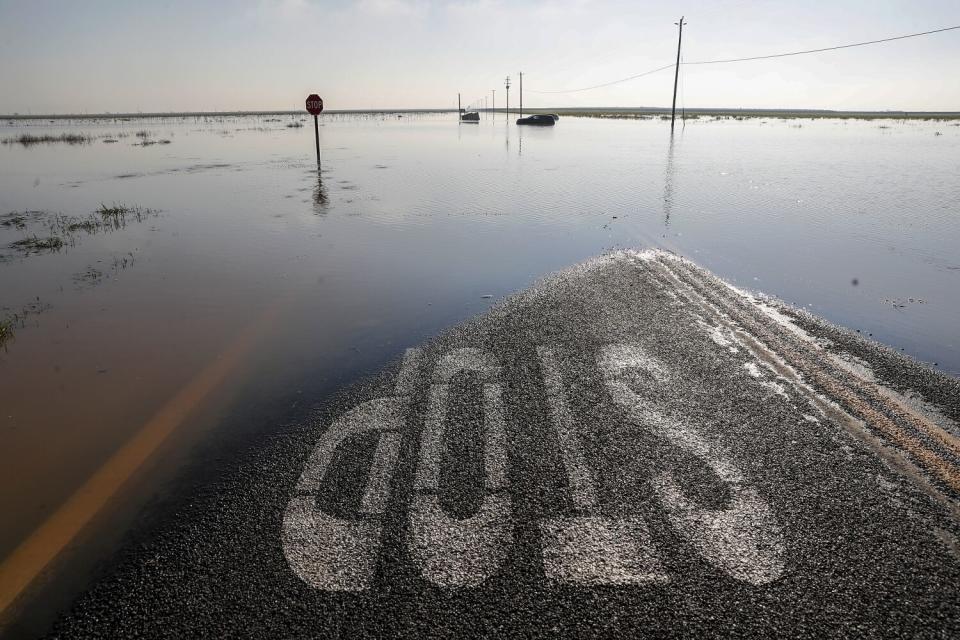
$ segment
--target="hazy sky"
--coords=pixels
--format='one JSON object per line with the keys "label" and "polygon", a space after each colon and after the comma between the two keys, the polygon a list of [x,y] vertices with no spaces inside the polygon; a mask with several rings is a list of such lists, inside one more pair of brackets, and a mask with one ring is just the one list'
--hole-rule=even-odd
{"label": "hazy sky", "polygon": [[[677,18],[686,15],[683,58],[690,61],[768,54],[849,43],[960,24],[960,0],[744,0],[716,1],[456,0],[239,0],[235,2],[161,1],[0,1],[0,113],[279,109],[302,108],[307,93],[320,92],[328,108],[455,107],[458,90],[467,100],[496,92],[497,106],[504,106],[503,77],[512,75],[511,105],[517,104],[517,72],[523,71],[525,90],[573,89],[625,77],[674,62]],[[785,107],[857,109],[960,110],[960,34],[960,30],[925,37],[835,52],[774,60],[682,68],[682,103],[690,107]],[[672,69],[640,79],[593,91],[564,94],[524,93],[529,106],[670,106]]]}

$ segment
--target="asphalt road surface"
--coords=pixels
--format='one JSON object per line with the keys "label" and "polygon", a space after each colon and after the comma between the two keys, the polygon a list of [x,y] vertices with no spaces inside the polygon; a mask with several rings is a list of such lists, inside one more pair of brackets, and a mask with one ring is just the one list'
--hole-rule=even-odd
{"label": "asphalt road surface", "polygon": [[268,637],[633,636],[956,637],[960,634],[960,433],[960,384],[856,336],[735,290],[692,264],[668,254],[620,252],[559,273],[476,319],[412,350],[379,375],[340,392],[303,424],[272,430],[240,456],[230,474],[200,488],[148,534],[132,540],[54,628],[56,637]]}

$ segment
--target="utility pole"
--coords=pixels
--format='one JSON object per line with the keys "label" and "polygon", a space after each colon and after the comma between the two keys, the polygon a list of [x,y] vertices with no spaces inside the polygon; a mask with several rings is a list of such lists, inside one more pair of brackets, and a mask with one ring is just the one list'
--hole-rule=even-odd
{"label": "utility pole", "polygon": [[509,121],[509,90],[511,86],[511,81],[508,75],[505,80],[506,94],[506,113]]}
{"label": "utility pole", "polygon": [[524,117],[523,116],[523,94],[522,87],[523,73],[519,72],[520,82],[519,86],[520,88],[520,105],[519,112],[520,118]]}
{"label": "utility pole", "polygon": [[458,91],[458,120],[462,119],[461,96],[461,95]]}
{"label": "utility pole", "polygon": [[491,114],[495,116],[495,89],[494,89],[490,91],[492,95],[491,99]]}
{"label": "utility pole", "polygon": [[671,114],[671,132],[673,132],[674,128],[676,101],[679,68],[682,37],[682,27],[684,26],[683,15],[677,24],[679,28],[678,43],[675,71],[675,80],[673,92],[673,98]]}

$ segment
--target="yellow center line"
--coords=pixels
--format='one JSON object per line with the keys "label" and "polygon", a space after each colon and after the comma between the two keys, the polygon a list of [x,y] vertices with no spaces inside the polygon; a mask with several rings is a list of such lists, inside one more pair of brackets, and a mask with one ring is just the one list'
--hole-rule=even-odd
{"label": "yellow center line", "polygon": [[267,329],[274,324],[282,304],[276,303],[264,311],[255,321],[243,329],[217,358],[201,371],[147,421],[139,431],[118,450],[95,472],[52,514],[5,558],[0,566],[0,620],[7,614],[8,610],[27,588],[81,531],[132,476],[157,450],[199,404],[224,382]]}

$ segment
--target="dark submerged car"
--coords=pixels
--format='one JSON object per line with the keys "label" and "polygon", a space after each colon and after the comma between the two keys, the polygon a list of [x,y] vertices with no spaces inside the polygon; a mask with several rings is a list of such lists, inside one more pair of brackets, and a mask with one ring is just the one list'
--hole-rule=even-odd
{"label": "dark submerged car", "polygon": [[555,116],[548,114],[535,114],[523,118],[519,118],[515,124],[519,125],[553,126],[556,122]]}

